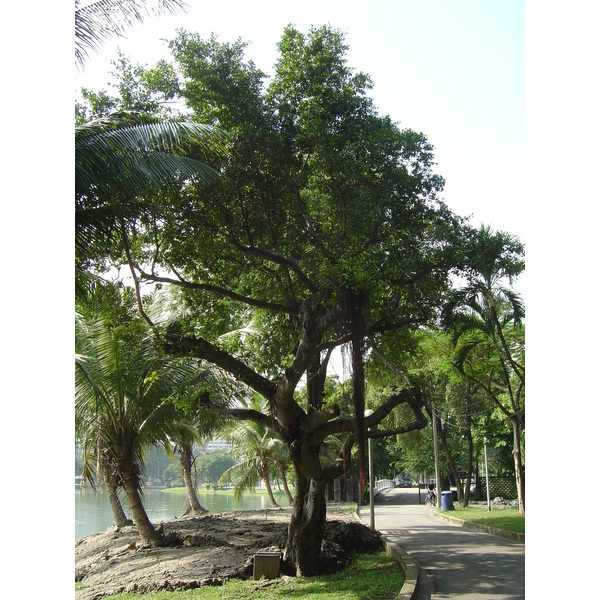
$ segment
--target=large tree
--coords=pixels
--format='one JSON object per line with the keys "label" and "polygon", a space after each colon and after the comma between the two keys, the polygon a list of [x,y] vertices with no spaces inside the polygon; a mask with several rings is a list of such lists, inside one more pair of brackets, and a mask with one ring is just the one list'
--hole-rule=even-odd
{"label": "large tree", "polygon": [[522,456],[522,438],[525,427],[524,405],[525,389],[524,321],[525,309],[521,297],[510,287],[514,280],[524,269],[524,247],[515,237],[503,232],[494,232],[488,227],[483,226],[474,234],[469,255],[469,268],[466,273],[466,285],[454,293],[444,310],[444,323],[453,334],[456,351],[455,364],[460,373],[477,386],[499,408],[511,425],[513,432],[513,454],[520,513],[525,514],[525,486],[524,463]]}
{"label": "large tree", "polygon": [[[185,181],[177,191],[144,196],[157,219],[123,216],[119,232],[136,280],[179,288],[187,313],[166,328],[154,327],[167,352],[201,358],[227,372],[267,400],[268,411],[224,405],[207,393],[197,396],[197,406],[226,418],[248,420],[273,430],[286,444],[294,470],[296,489],[284,561],[299,575],[317,572],[326,513],[324,492],[329,479],[342,474],[356,442],[363,481],[365,437],[385,437],[425,426],[420,390],[398,387],[365,419],[363,358],[368,339],[433,322],[449,288],[449,275],[463,263],[463,222],[438,199],[444,181],[433,172],[433,149],[423,134],[402,128],[377,112],[368,95],[370,79],[346,66],[344,36],[330,27],[313,28],[307,36],[287,26],[279,45],[280,57],[267,87],[264,74],[244,58],[245,43],[221,43],[181,31],[171,46],[182,77],[182,94],[197,120],[229,131],[233,151],[207,160],[222,175],[216,182]],[[353,378],[353,415],[349,417],[324,396],[325,376],[333,350],[346,344],[351,347]],[[399,405],[409,406],[409,417],[391,428],[375,428]],[[307,383],[306,402],[300,402],[295,394],[302,377]],[[327,443],[334,434],[345,438],[340,451]]]}

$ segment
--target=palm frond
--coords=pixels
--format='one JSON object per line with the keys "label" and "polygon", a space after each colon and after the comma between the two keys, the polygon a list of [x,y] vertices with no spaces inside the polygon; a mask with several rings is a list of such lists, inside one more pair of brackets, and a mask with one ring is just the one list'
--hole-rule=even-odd
{"label": "palm frond", "polygon": [[241,461],[226,470],[219,479],[219,483],[223,484],[233,479],[234,487],[234,499],[238,502],[246,491],[254,491],[260,479],[257,468],[255,459],[250,458]]}
{"label": "palm frond", "polygon": [[88,2],[75,1],[75,57],[76,63],[81,70],[90,52],[97,52],[105,41],[111,37],[122,36],[127,28],[131,27],[135,21],[142,23],[145,17],[153,15],[159,16],[168,13],[174,13],[183,8],[187,4],[182,0],[99,0]]}
{"label": "palm frond", "polygon": [[204,162],[182,155],[185,145],[192,144],[202,149],[210,148],[220,153],[225,152],[225,141],[227,137],[222,131],[205,124],[186,122],[133,123],[120,117],[91,122],[76,128],[75,137],[75,187],[76,197],[91,197],[111,194],[118,190],[127,197],[139,196],[150,186],[162,187],[172,184],[174,180],[197,178],[207,181],[217,177],[218,173]]}

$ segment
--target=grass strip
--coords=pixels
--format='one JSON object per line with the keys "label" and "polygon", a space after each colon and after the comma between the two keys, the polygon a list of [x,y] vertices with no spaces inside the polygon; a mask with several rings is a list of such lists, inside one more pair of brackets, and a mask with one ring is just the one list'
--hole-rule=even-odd
{"label": "grass strip", "polygon": [[355,562],[346,569],[335,574],[312,577],[292,578],[282,578],[258,581],[233,579],[218,587],[205,587],[193,590],[169,592],[161,591],[148,594],[125,593],[108,597],[104,600],[242,600],[258,597],[262,600],[280,600],[292,598],[316,598],[320,600],[395,600],[404,583],[406,575],[400,565],[384,552],[357,555]]}
{"label": "grass strip", "polygon": [[497,528],[521,533],[525,533],[525,516],[519,514],[518,509],[504,508],[506,509],[488,511],[487,508],[470,507],[456,508],[452,511],[447,512],[448,516],[453,516],[463,520]]}

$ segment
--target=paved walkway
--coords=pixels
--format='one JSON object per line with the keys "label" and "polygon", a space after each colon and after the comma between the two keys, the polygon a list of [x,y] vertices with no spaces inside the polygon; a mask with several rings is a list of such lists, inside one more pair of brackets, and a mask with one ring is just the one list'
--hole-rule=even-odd
{"label": "paved walkway", "polygon": [[[385,489],[377,495],[375,503],[375,526],[386,538],[402,547],[417,561],[420,570],[418,600],[439,600],[449,598],[463,600],[519,600],[525,598],[525,544],[480,532],[470,531],[432,517],[433,509],[419,503],[418,489],[409,488]],[[360,508],[359,515],[363,524],[370,525],[370,511],[367,505]],[[420,501],[424,502],[423,490]]]}

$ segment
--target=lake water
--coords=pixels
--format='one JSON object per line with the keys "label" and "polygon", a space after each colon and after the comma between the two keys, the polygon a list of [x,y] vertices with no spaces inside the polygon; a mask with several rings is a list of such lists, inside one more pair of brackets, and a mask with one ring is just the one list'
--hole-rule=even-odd
{"label": "lake water", "polygon": [[[96,493],[89,486],[81,487],[75,487],[75,539],[94,533],[102,532],[115,523],[107,496],[101,492]],[[149,488],[144,490],[143,503],[150,520],[154,523],[178,517],[182,514],[186,495],[182,493],[171,493],[158,489]],[[218,494],[212,491],[198,490],[198,497],[201,505],[212,512],[265,509],[271,506],[267,495],[247,493],[239,502],[235,502],[232,495]],[[274,490],[274,495],[278,503],[283,506],[287,506],[287,500],[283,492],[279,493]],[[122,504],[127,517],[131,518],[127,497],[123,496]]]}

